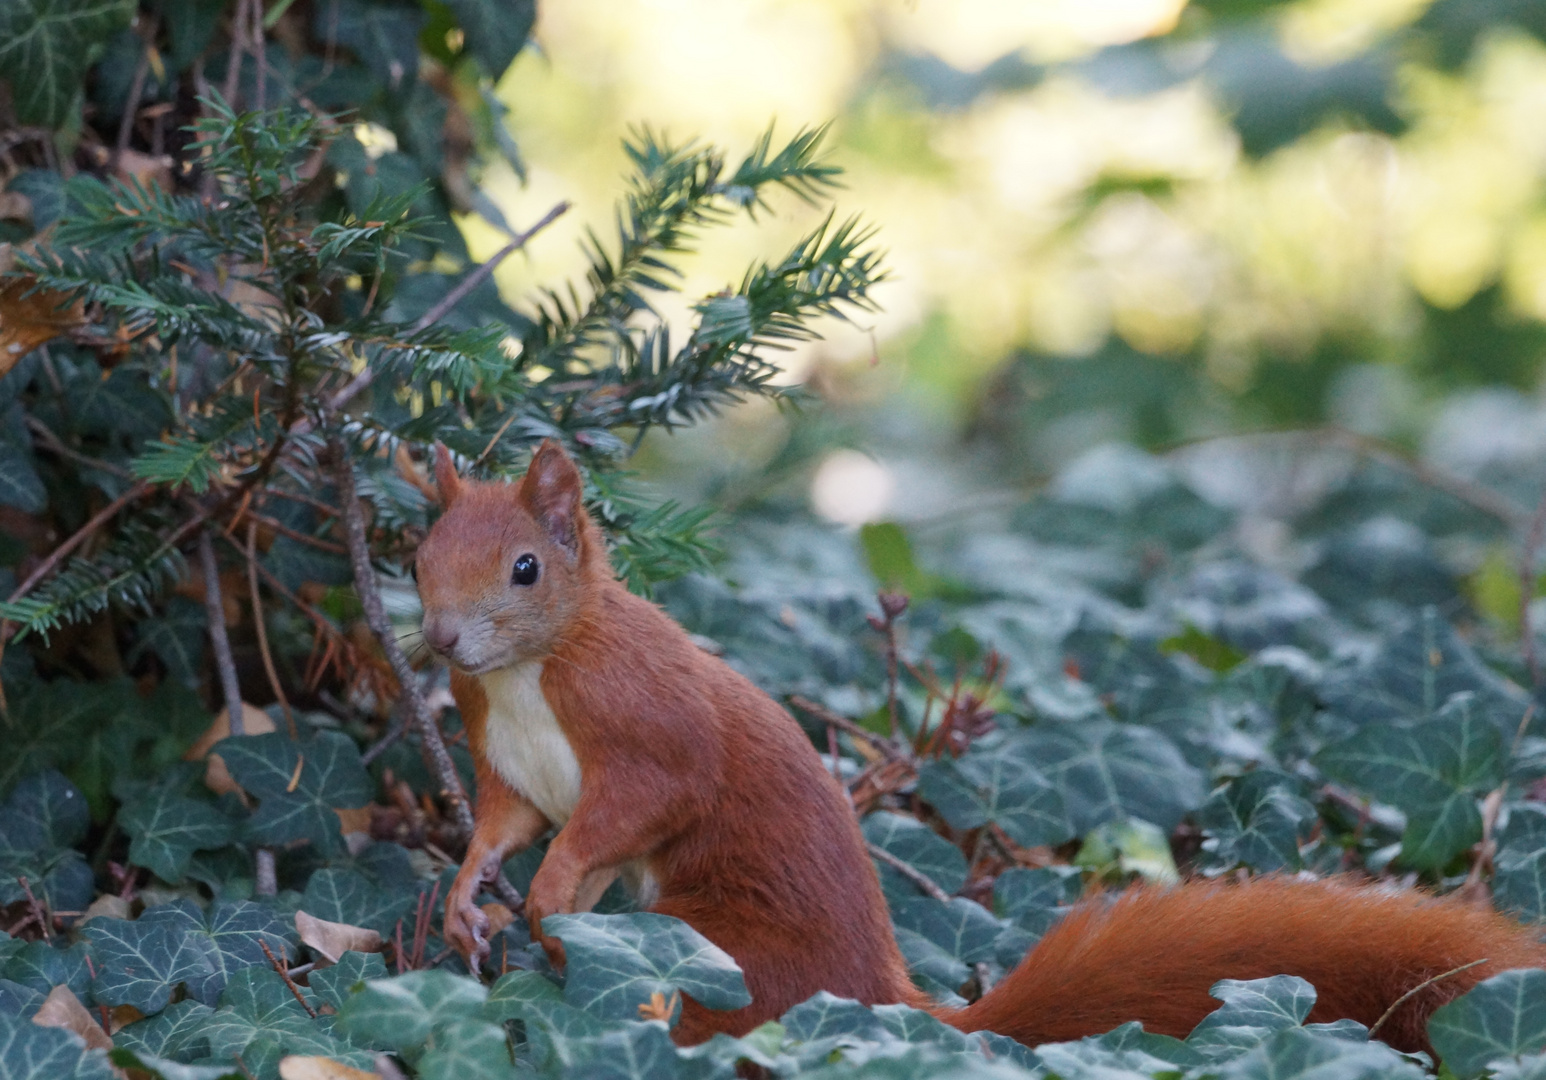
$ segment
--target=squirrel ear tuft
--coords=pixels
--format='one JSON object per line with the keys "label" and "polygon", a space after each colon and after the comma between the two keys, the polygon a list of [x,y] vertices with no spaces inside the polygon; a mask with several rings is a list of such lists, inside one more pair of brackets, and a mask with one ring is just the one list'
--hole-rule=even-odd
{"label": "squirrel ear tuft", "polygon": [[579,552],[580,517],[584,514],[582,502],[583,482],[578,468],[559,443],[546,438],[535,453],[519,488],[519,498],[553,541],[574,556]]}
{"label": "squirrel ear tuft", "polygon": [[462,487],[462,482],[457,472],[451,453],[443,443],[436,441],[434,448],[434,471],[436,484],[443,507],[448,509],[460,494]]}

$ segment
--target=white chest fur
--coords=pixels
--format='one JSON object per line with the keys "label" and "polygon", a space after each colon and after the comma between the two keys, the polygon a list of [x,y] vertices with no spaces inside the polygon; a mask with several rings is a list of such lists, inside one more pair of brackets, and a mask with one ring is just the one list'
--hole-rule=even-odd
{"label": "white chest fur", "polygon": [[486,741],[489,762],[501,776],[559,827],[568,821],[580,796],[581,772],[576,757],[541,689],[541,663],[529,663],[485,673],[480,678],[489,706]]}

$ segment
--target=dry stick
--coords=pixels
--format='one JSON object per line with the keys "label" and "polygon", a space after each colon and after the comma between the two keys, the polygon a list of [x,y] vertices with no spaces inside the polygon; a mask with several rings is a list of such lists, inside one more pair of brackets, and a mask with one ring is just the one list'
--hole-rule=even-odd
{"label": "dry stick", "polygon": [[228,715],[229,733],[233,738],[245,735],[243,705],[228,636],[226,630],[224,609],[218,570],[209,529],[201,530],[198,545],[198,554],[204,579],[206,612],[212,649],[224,701]]}
{"label": "dry stick", "polygon": [[239,76],[244,56],[246,32],[248,20],[248,0],[237,0],[236,9],[232,16],[231,25],[231,39],[227,57],[227,72],[222,92],[226,105],[235,109],[235,98],[239,83]]}
{"label": "dry stick", "polygon": [[453,816],[464,835],[470,836],[474,826],[471,810],[438,726],[430,714],[421,684],[401,648],[383,605],[371,561],[362,508],[356,494],[352,459],[342,439],[335,434],[327,441],[335,466],[336,484],[344,518],[355,584],[369,627],[377,639],[400,685],[400,698],[420,732],[441,786],[440,794],[450,804]]}
{"label": "dry stick", "polygon": [[1482,958],[1457,967],[1427,979],[1402,995],[1389,1007],[1369,1029],[1367,1037],[1372,1040],[1379,1030],[1402,1005],[1423,990],[1440,981],[1480,965],[1488,962],[1488,958]]}
{"label": "dry stick", "polygon": [[[412,333],[420,332],[435,324],[475,288],[489,278],[497,267],[512,254],[523,247],[536,235],[571,208],[567,201],[560,201],[531,227],[513,237],[510,242],[472,272],[412,326]],[[325,402],[325,412],[336,412],[371,384],[375,374],[375,368],[367,367]],[[296,428],[304,428],[304,420]]]}
{"label": "dry stick", "polygon": [[150,51],[154,46],[155,27],[152,23],[149,37],[143,45],[138,63],[134,73],[117,134],[115,145],[109,164],[110,172],[117,173],[123,155],[128,147],[133,127],[133,123],[143,92],[145,79],[148,73]]}
{"label": "dry stick", "polygon": [[[150,485],[142,481],[133,486],[94,515],[70,537],[53,550],[11,594],[7,602],[13,603],[25,596],[65,558],[129,503],[138,498],[150,490]],[[0,626],[10,626],[8,621]]]}
{"label": "dry stick", "polygon": [[[224,608],[218,569],[211,538],[212,526],[201,529],[198,544],[198,554],[204,579],[206,613],[209,626],[209,635],[228,716],[228,730],[231,737],[245,736],[243,704],[224,619]],[[277,895],[277,871],[273,849],[259,847],[254,854],[254,894],[262,896]]]}
{"label": "dry stick", "polygon": [[276,973],[281,977],[287,987],[311,1018],[316,1019],[318,1014],[308,1002],[298,987],[289,971],[287,964],[281,957],[276,957],[267,942],[260,937],[259,944]]}
{"label": "dry stick", "polygon": [[246,512],[246,516],[270,529],[279,535],[287,537],[301,544],[334,554],[347,554],[347,548],[343,545],[304,533],[290,527],[271,517],[249,508]]}
{"label": "dry stick", "polygon": [[871,732],[852,721],[800,695],[792,695],[788,700],[792,706],[811,715],[823,724],[840,729],[852,736],[860,739],[873,746],[889,759],[897,761],[911,762],[910,756],[886,739]]}
{"label": "dry stick", "polygon": [[1535,569],[1536,557],[1546,532],[1546,495],[1543,495],[1527,530],[1521,554],[1519,572],[1521,633],[1525,660],[1533,686],[1539,688],[1542,684],[1543,676],[1536,650],[1530,615],[1530,607],[1535,589]]}
{"label": "dry stick", "polygon": [[263,607],[261,602],[256,557],[256,521],[249,520],[246,553],[250,595],[254,622],[261,658],[272,689],[283,712],[290,737],[293,741],[299,737],[294,715],[284,692],[268,645]]}
{"label": "dry stick", "polygon": [[866,846],[871,856],[891,867],[900,873],[927,895],[942,902],[948,903],[951,897],[930,878],[903,860],[886,850],[873,843],[867,842]]}
{"label": "dry stick", "polygon": [[264,14],[261,0],[249,0],[248,7],[251,18],[250,38],[256,69],[256,89],[254,107],[258,112],[264,110],[266,101],[266,44],[263,20]]}

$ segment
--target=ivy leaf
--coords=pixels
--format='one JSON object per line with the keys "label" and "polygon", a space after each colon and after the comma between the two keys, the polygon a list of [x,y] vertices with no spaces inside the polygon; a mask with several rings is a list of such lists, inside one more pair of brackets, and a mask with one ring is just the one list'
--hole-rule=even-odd
{"label": "ivy leaf", "polygon": [[1058,916],[1058,909],[1076,902],[1082,894],[1082,876],[1075,867],[1024,868],[1011,867],[998,875],[993,888],[993,910],[999,916],[1013,920],[1016,925],[1039,937],[1048,929]]}
{"label": "ivy leaf", "polygon": [[110,1060],[121,1069],[132,1070],[131,1075],[147,1077],[151,1080],[248,1080],[240,1070],[223,1065],[189,1065],[147,1053],[116,1046],[108,1055]]}
{"label": "ivy leaf", "polygon": [[417,889],[394,892],[376,885],[360,872],[351,868],[329,867],[314,872],[309,879],[299,909],[322,920],[368,928],[389,936],[399,920],[407,916],[419,894]]}
{"label": "ivy leaf", "polygon": [[1202,773],[1187,763],[1171,740],[1151,729],[1104,720],[1071,724],[1051,724],[1032,727],[1014,745],[1013,753],[1038,766],[1060,791],[1071,830],[1078,836],[1107,821],[1133,816],[1150,822],[1169,833],[1186,813],[1202,804],[1206,796]]}
{"label": "ivy leaf", "polygon": [[1526,803],[1510,805],[1506,825],[1499,831],[1493,890],[1494,903],[1501,909],[1514,912],[1524,918],[1537,921],[1546,918],[1546,807]]}
{"label": "ivy leaf", "polygon": [[1482,821],[1474,795],[1501,784],[1504,752],[1502,732],[1484,713],[1477,695],[1468,692],[1459,694],[1432,719],[1404,725],[1381,721],[1370,722],[1349,738],[1325,748],[1315,761],[1326,774],[1373,798],[1403,810],[1409,821],[1402,839],[1402,862],[1421,869],[1439,870],[1456,855],[1481,839]]}
{"label": "ivy leaf", "polygon": [[1263,871],[1301,868],[1299,844],[1317,818],[1314,807],[1296,793],[1295,779],[1271,769],[1259,769],[1235,779],[1215,793],[1196,815],[1197,824],[1209,835],[1213,855],[1225,866],[1245,865]]}
{"label": "ivy leaf", "polygon": [[375,787],[360,762],[358,747],[347,735],[323,730],[307,740],[293,740],[278,732],[224,739],[214,747],[241,788],[261,801],[248,824],[251,835],[260,843],[282,845],[301,840],[311,841],[324,855],[344,852],[340,821],[333,808],[356,808],[368,804]]}
{"label": "ivy leaf", "polygon": [[1385,640],[1374,656],[1364,664],[1329,678],[1321,691],[1330,710],[1360,724],[1381,721],[1408,721],[1428,718],[1436,714],[1456,693],[1475,692],[1493,720],[1512,735],[1528,704],[1527,695],[1491,671],[1434,608],[1428,606],[1408,628]]}
{"label": "ivy leaf", "polygon": [[154,907],[135,921],[97,917],[83,928],[95,956],[96,974],[93,980],[93,998],[99,1003],[110,1005],[131,1005],[147,1016],[165,1009],[176,984],[208,976],[211,970],[202,951],[188,943],[183,913],[175,909],[158,916]]}
{"label": "ivy leaf", "polygon": [[970,968],[948,950],[921,934],[898,925],[894,931],[898,946],[906,962],[911,976],[927,989],[941,993],[954,994],[970,975]]}
{"label": "ivy leaf", "polygon": [[505,1030],[500,1025],[472,1017],[463,1017],[450,1021],[437,1031],[433,1046],[428,1048],[415,1062],[416,1075],[424,1080],[507,1080],[512,1074],[512,1060]]}
{"label": "ivy leaf", "polygon": [[185,1000],[171,1005],[154,1016],[129,1024],[114,1035],[115,1045],[143,1055],[184,1060],[194,1060],[209,1055],[209,1045],[206,1026],[215,1013],[214,1009],[197,1001]]}
{"label": "ivy leaf", "polygon": [[158,786],[125,804],[119,815],[119,824],[131,838],[129,856],[131,863],[148,868],[165,882],[174,883],[181,881],[195,851],[219,848],[237,840],[237,826],[211,804],[182,795],[171,784]]}
{"label": "ivy leaf", "polygon": [[340,1005],[337,1022],[338,1029],[359,1043],[399,1050],[415,1047],[428,1042],[432,1033],[462,1017],[481,1014],[487,995],[487,989],[474,979],[438,970],[423,970],[369,983]]}
{"label": "ivy leaf", "polygon": [[[871,814],[864,819],[862,827],[866,840],[909,864],[930,879],[945,893],[954,894],[965,884],[967,872],[966,860],[959,848],[911,816],[881,811]],[[893,868],[877,860],[875,864],[887,896],[906,897],[917,895],[918,887]]]}
{"label": "ivy leaf", "polygon": [[536,18],[536,0],[447,0],[465,36],[465,47],[479,62],[488,76],[497,83],[506,69],[525,46]]}
{"label": "ivy leaf", "polygon": [[944,758],[925,762],[919,768],[918,794],[932,805],[954,829],[973,829],[989,824],[999,825],[1016,843],[1025,846],[1060,843],[1070,837],[1063,800],[1056,786],[1024,755],[1016,755],[1002,748],[974,747],[961,759]]}
{"label": "ivy leaf", "polygon": [[279,1059],[289,1054],[327,1056],[358,1068],[369,1069],[375,1056],[368,1051],[358,1050],[329,1034],[325,1028],[310,1017],[276,973],[267,966],[253,966],[236,973],[227,987],[219,1010],[206,1021],[204,1029],[209,1038],[212,1055],[219,1061],[240,1058],[245,1068],[255,1076],[276,1076]]}
{"label": "ivy leaf", "polygon": [[[14,507],[26,513],[40,513],[47,504],[47,493],[34,467],[30,451],[19,446],[0,435],[0,505]],[[3,45],[0,45],[0,55],[3,55]]]}
{"label": "ivy leaf", "polygon": [[81,793],[57,771],[46,770],[21,779],[0,811],[0,906],[25,901],[28,889],[55,910],[82,910],[94,894],[92,872],[82,856],[70,846],[83,839],[89,824],[89,810]]}
{"label": "ivy leaf", "polygon": [[[416,81],[419,57],[418,36],[426,20],[425,14],[415,5],[384,3],[368,3],[363,0],[339,0],[335,18],[337,40],[354,51],[382,84],[393,88]],[[329,33],[329,15],[320,9],[316,15],[318,34]]]}
{"label": "ivy leaf", "polygon": [[1459,1077],[1471,1077],[1483,1073],[1492,1062],[1538,1052],[1546,1047],[1546,970],[1530,969],[1507,971],[1486,980],[1462,996],[1436,1010],[1428,1021],[1428,1036],[1447,1067]]}
{"label": "ivy leaf", "polygon": [[674,1080],[685,1075],[677,1050],[663,1024],[648,1023],[630,1025],[585,1038],[556,1039],[553,1043],[558,1061],[562,1063],[564,1077],[583,1077],[587,1080]]}
{"label": "ivy leaf", "polygon": [[83,941],[63,948],[42,940],[26,943],[9,956],[0,970],[5,979],[45,995],[58,986],[67,986],[80,1000],[87,1000],[91,983],[91,973],[88,961],[88,947]]}
{"label": "ivy leaf", "polygon": [[1273,1033],[1246,1053],[1217,1069],[1222,1080],[1317,1080],[1334,1076],[1338,1080],[1425,1080],[1427,1073],[1384,1043],[1354,1041],[1325,1032],[1299,1027],[1291,1027]]}
{"label": "ivy leaf", "polygon": [[189,981],[189,993],[197,999],[211,1005],[219,999],[228,983],[238,972],[253,966],[266,967],[269,963],[262,947],[265,942],[276,956],[284,956],[288,946],[293,954],[294,936],[288,923],[275,910],[247,900],[214,904],[206,919],[190,904],[187,910],[189,921],[186,931],[191,945],[202,950],[209,973]]}
{"label": "ivy leaf", "polygon": [[1302,1025],[1316,1002],[1317,992],[1307,980],[1294,976],[1280,975],[1268,978],[1252,980],[1220,980],[1210,988],[1209,994],[1224,1004],[1206,1016],[1194,1029],[1193,1034],[1223,1027],[1251,1027],[1275,1030]]}
{"label": "ivy leaf", "polygon": [[353,994],[360,992],[370,980],[385,979],[388,974],[384,959],[379,953],[348,951],[343,954],[337,963],[321,970],[314,970],[308,979],[310,988],[319,1001],[339,1010]]}
{"label": "ivy leaf", "polygon": [[790,1038],[804,1042],[840,1036],[870,1041],[880,1041],[887,1037],[887,1032],[879,1017],[852,999],[840,998],[826,991],[821,991],[805,1001],[792,1007],[780,1019]]}
{"label": "ivy leaf", "polygon": [[61,1028],[40,1026],[18,1016],[0,1013],[0,1080],[114,1080],[115,1074],[102,1051],[87,1051],[79,1039]]}
{"label": "ivy leaf", "polygon": [[917,933],[968,965],[992,958],[996,941],[1004,925],[980,905],[961,897],[954,898],[947,904],[930,897],[914,897],[894,903],[892,913],[896,926]]}
{"label": "ivy leaf", "polygon": [[639,1005],[650,1003],[653,994],[660,993],[667,999],[677,990],[711,1009],[738,1009],[751,1003],[741,972],[729,955],[680,920],[655,913],[609,915],[582,914],[548,916],[543,922],[543,931],[563,941],[569,962],[564,992],[566,1002],[606,1019],[637,1020]]}
{"label": "ivy leaf", "polygon": [[23,123],[53,128],[65,125],[72,111],[86,70],[100,52],[101,45],[116,31],[128,24],[135,7],[129,0],[10,0],[0,7],[0,71],[5,71],[17,120]]}

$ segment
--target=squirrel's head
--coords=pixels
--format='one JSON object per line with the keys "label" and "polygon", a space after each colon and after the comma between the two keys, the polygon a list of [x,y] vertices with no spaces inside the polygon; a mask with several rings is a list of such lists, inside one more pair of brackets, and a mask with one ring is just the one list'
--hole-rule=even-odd
{"label": "squirrel's head", "polygon": [[582,504],[582,475],[558,443],[548,439],[538,448],[524,477],[518,482],[479,483],[460,479],[446,447],[436,444],[435,475],[445,510],[417,551],[414,570],[423,607],[423,628],[426,644],[456,667],[475,674],[546,657],[579,617],[597,577],[611,576],[604,547]]}

